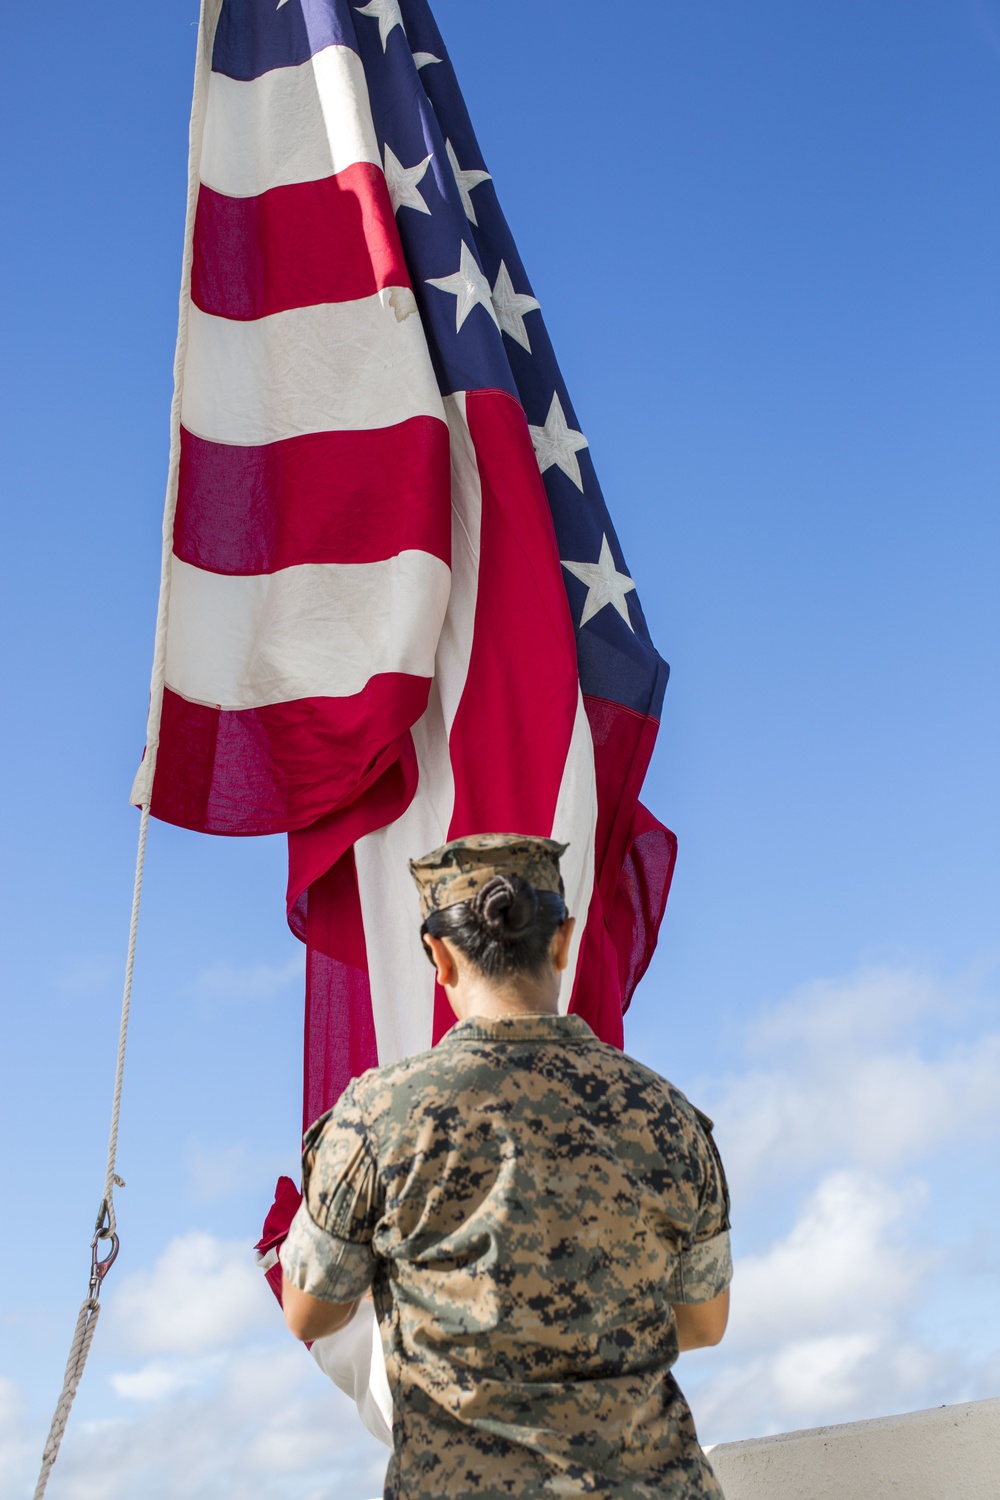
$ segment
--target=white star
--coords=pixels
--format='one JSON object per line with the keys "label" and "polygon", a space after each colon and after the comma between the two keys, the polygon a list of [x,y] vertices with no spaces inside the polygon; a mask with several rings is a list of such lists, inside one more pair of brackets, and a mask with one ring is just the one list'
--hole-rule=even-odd
{"label": "white star", "polygon": [[412,54],[414,62],[418,71],[429,64],[440,63],[442,59],[428,52],[416,52]]}
{"label": "white star", "polygon": [[455,178],[466,215],[473,224],[479,226],[471,199],[471,190],[482,182],[490,179],[490,174],[481,170],[460,168],[457,156],[450,140],[446,140],[446,150]]}
{"label": "white star", "polygon": [[604,535],[599,559],[597,563],[562,562],[562,566],[574,576],[587,585],[588,590],[579,624],[583,626],[610,603],[634,633],[626,602],[626,595],[636,587],[630,576],[617,572],[606,534]]}
{"label": "white star", "polygon": [[461,245],[460,269],[450,276],[439,278],[428,278],[428,284],[456,297],[456,331],[460,331],[465,320],[477,304],[484,306],[498,328],[497,318],[491,301],[489,284],[467,243],[463,241]]}
{"label": "white star", "polygon": [[432,155],[426,156],[422,161],[411,167],[403,167],[387,143],[384,149],[384,171],[394,213],[404,206],[426,214],[431,212],[417,186],[425,174]]}
{"label": "white star", "polygon": [[386,51],[388,38],[394,27],[399,26],[406,32],[399,6],[399,0],[369,0],[368,4],[355,7],[359,14],[378,20],[381,44],[384,52]]}
{"label": "white star", "polygon": [[583,492],[583,484],[577,454],[581,449],[588,447],[588,442],[581,432],[568,427],[558,394],[554,392],[544,426],[528,425],[541,473],[555,465]]}
{"label": "white star", "polygon": [[532,348],[525,328],[524,317],[526,313],[540,308],[538,301],[529,295],[516,293],[504,262],[501,261],[497,278],[492,294],[492,300],[502,332],[506,333],[530,353]]}

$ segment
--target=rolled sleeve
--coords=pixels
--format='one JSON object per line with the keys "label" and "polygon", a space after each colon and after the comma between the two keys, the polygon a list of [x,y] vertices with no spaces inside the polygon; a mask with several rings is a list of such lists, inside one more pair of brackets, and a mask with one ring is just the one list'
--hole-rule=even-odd
{"label": "rolled sleeve", "polygon": [[343,1303],[362,1295],[372,1283],[377,1265],[371,1241],[383,1207],[378,1170],[361,1110],[350,1085],[334,1108],[312,1126],[305,1136],[303,1158],[303,1198],[280,1253],[283,1272],[298,1289],[323,1301]]}
{"label": "rolled sleeve", "polygon": [[296,1213],[281,1251],[281,1267],[289,1281],[300,1290],[320,1300],[335,1303],[346,1303],[362,1295],[371,1284],[375,1269],[375,1258],[370,1243],[346,1241],[317,1226],[304,1201]]}
{"label": "rolled sleeve", "polygon": [[733,1272],[729,1229],[712,1237],[695,1243],[680,1253],[669,1285],[668,1296],[671,1303],[693,1305],[709,1302],[721,1294],[731,1282]]}
{"label": "rolled sleeve", "polygon": [[678,1246],[677,1258],[668,1287],[668,1297],[672,1304],[696,1305],[713,1300],[729,1286],[733,1275],[730,1235],[730,1197],[724,1167],[714,1138],[712,1120],[691,1105],[693,1115],[692,1154],[692,1180],[698,1183],[697,1207],[688,1231]]}

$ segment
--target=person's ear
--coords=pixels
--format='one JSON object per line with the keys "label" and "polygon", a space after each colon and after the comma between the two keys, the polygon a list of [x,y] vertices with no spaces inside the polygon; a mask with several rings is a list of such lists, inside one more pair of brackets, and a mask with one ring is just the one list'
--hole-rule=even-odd
{"label": "person's ear", "polygon": [[576,918],[568,917],[554,935],[552,949],[552,958],[554,966],[557,972],[561,973],[565,971],[568,965],[572,938],[576,923]]}
{"label": "person's ear", "polygon": [[436,969],[439,983],[444,987],[454,984],[457,978],[457,967],[452,951],[446,941],[426,933],[423,936],[423,942],[431,954]]}

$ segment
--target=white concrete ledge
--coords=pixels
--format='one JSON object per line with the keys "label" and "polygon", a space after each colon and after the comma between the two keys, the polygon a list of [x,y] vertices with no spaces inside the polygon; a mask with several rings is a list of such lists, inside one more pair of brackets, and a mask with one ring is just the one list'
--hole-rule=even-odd
{"label": "white concrete ledge", "polygon": [[1000,1495],[1000,1398],[720,1445],[706,1450],[728,1500],[919,1500],[996,1500]]}

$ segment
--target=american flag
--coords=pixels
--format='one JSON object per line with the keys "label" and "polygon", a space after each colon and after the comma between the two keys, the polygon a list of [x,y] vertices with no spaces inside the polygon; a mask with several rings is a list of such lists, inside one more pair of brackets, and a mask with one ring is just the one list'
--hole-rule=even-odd
{"label": "american flag", "polygon": [[132,799],[171,824],[222,835],[289,833],[288,921],[308,946],[304,1120],[328,1109],[352,1075],[430,1046],[453,1020],[423,953],[407,860],[466,832],[505,831],[551,835],[570,844],[564,864],[569,909],[581,918],[564,999],[607,1041],[622,1045],[622,1012],[651,955],[673,868],[675,840],[637,801],[659,720],[667,669],[653,645],[537,302],[502,212],[441,37],[425,0],[204,0],[191,130],[191,179],[161,597],[147,751]]}

